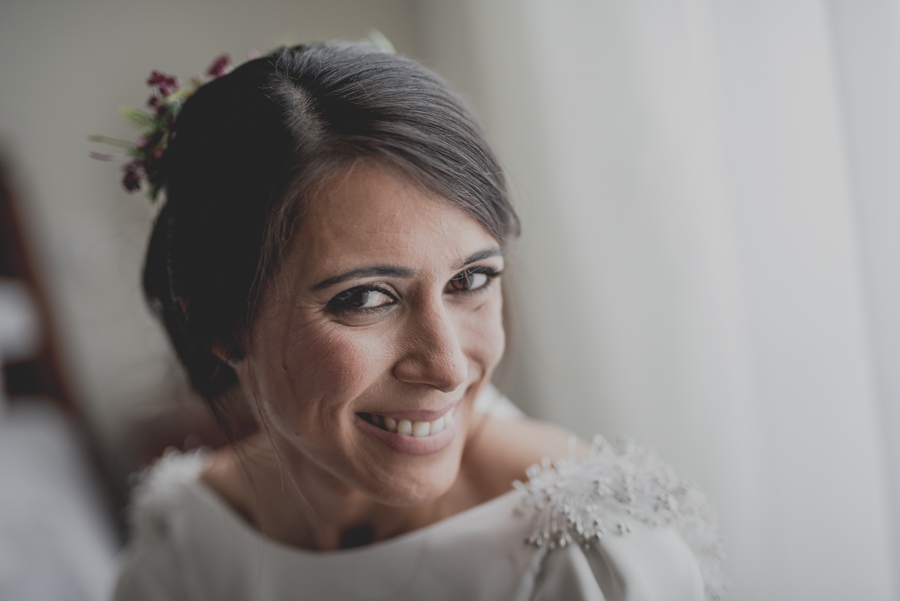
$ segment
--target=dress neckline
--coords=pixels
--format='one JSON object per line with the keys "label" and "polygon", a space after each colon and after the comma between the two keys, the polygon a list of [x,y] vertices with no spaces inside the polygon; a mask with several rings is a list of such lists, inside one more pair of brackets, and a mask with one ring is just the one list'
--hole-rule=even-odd
{"label": "dress neckline", "polygon": [[444,531],[458,528],[461,524],[478,519],[483,513],[492,511],[495,506],[506,504],[513,505],[521,496],[521,492],[512,488],[507,492],[465,510],[433,523],[390,538],[352,548],[323,551],[312,550],[292,545],[272,538],[264,534],[250,524],[210,486],[200,478],[198,472],[197,477],[187,483],[189,489],[200,502],[212,509],[234,529],[253,542],[282,554],[291,554],[311,558],[339,558],[361,557],[368,554],[380,554],[404,547],[431,536],[438,535]]}

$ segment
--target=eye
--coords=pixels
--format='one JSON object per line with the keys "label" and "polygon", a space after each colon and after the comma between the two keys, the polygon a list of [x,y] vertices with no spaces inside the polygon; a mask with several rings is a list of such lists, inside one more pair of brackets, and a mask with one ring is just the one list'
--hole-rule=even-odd
{"label": "eye", "polygon": [[396,300],[391,294],[379,288],[370,286],[360,286],[341,292],[329,301],[328,308],[337,313],[354,311],[365,312],[377,310],[394,304]]}
{"label": "eye", "polygon": [[448,282],[448,292],[476,292],[487,287],[494,278],[501,274],[491,268],[481,267],[482,268],[467,269],[456,276]]}

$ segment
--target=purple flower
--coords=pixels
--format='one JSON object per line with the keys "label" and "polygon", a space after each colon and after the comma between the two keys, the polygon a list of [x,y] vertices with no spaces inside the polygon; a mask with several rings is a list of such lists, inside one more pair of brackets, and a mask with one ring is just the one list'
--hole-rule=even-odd
{"label": "purple flower", "polygon": [[165,132],[159,129],[156,129],[147,135],[141,136],[138,142],[137,148],[142,151],[146,151],[154,149],[162,142]]}
{"label": "purple flower", "polygon": [[232,69],[230,57],[226,52],[215,59],[215,60],[209,68],[207,72],[208,75],[217,78],[229,73]]}
{"label": "purple flower", "polygon": [[141,186],[141,173],[140,175],[141,166],[136,160],[125,165],[124,170],[124,174],[122,182],[127,191],[132,192],[139,190]]}
{"label": "purple flower", "polygon": [[[121,144],[133,159],[123,166],[122,185],[130,192],[140,190],[145,182],[150,196],[154,200],[165,182],[165,150],[184,100],[211,78],[217,78],[231,72],[233,68],[228,54],[222,54],[209,66],[207,79],[197,75],[186,90],[181,91],[181,83],[175,77],[153,69],[145,83],[153,90],[148,102],[150,111],[139,111],[129,110],[123,111],[143,132],[135,145]],[[91,151],[91,157],[102,160],[112,160],[115,155]],[[251,59],[259,56],[259,52],[251,51]],[[97,141],[105,141],[99,135]]]}
{"label": "purple flower", "polygon": [[177,91],[180,87],[180,83],[176,77],[167,75],[158,71],[154,70],[146,82],[149,87],[155,87],[160,96],[165,97]]}

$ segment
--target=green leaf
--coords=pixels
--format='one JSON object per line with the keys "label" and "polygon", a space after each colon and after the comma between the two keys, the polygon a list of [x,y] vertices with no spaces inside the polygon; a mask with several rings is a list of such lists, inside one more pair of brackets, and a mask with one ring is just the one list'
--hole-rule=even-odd
{"label": "green leaf", "polygon": [[158,200],[158,196],[161,190],[161,186],[158,184],[152,184],[148,192],[148,195],[152,203],[154,203]]}
{"label": "green leaf", "polygon": [[193,94],[199,87],[199,85],[193,85],[191,86],[186,86],[180,89],[165,97],[164,102],[169,103],[173,101],[181,102]]}
{"label": "green leaf", "polygon": [[102,143],[122,148],[129,149],[133,147],[135,143],[101,135],[91,135],[87,137],[89,141]]}
{"label": "green leaf", "polygon": [[129,107],[120,107],[119,111],[124,116],[134,125],[139,128],[152,128],[156,126],[156,119],[154,115],[146,111]]}
{"label": "green leaf", "polygon": [[396,54],[396,50],[390,40],[380,31],[374,28],[370,28],[365,35],[360,41],[364,43],[368,43],[382,52],[389,54]]}

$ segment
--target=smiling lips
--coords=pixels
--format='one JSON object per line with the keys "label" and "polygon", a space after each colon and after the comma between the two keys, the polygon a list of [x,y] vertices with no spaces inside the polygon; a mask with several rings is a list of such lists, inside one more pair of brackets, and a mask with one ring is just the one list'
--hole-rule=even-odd
{"label": "smiling lips", "polygon": [[446,414],[432,421],[413,421],[406,419],[395,419],[390,417],[373,414],[360,414],[363,419],[372,424],[386,431],[406,436],[419,437],[426,437],[440,433],[446,427],[451,425],[453,421],[453,409],[450,409]]}
{"label": "smiling lips", "polygon": [[405,454],[424,455],[438,452],[449,446],[456,437],[457,424],[454,415],[456,408],[455,404],[441,415],[429,421],[423,420],[435,416],[435,411],[411,411],[391,416],[371,413],[357,413],[358,424],[391,449]]}

